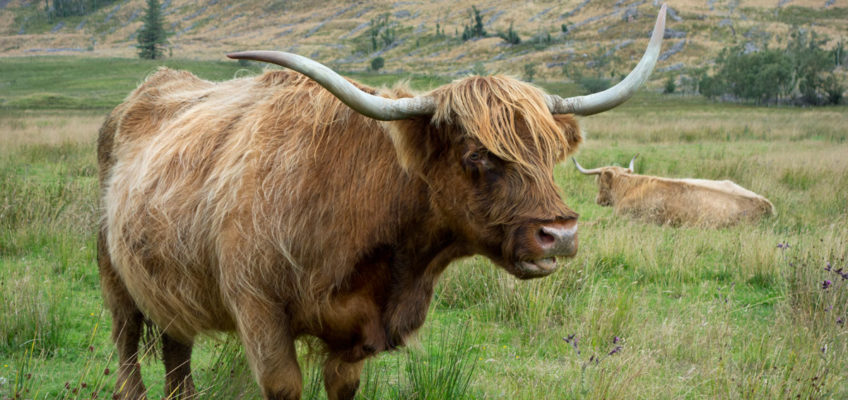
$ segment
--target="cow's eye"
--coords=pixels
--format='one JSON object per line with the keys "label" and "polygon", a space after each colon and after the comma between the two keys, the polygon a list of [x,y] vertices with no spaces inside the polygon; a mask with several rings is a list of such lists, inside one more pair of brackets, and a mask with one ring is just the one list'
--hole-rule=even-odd
{"label": "cow's eye", "polygon": [[475,152],[471,152],[468,156],[468,159],[471,161],[480,161],[482,158],[482,154],[478,151],[473,151]]}

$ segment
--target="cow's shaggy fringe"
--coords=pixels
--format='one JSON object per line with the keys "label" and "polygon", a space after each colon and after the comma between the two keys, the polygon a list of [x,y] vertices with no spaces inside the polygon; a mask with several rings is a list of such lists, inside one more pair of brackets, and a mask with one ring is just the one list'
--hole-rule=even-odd
{"label": "cow's shaggy fringe", "polygon": [[549,111],[540,91],[515,79],[498,76],[467,78],[439,88],[430,94],[436,99],[437,108],[432,120],[436,123],[456,124],[464,127],[468,135],[478,140],[490,151],[500,158],[517,164],[527,174],[540,182],[550,180],[549,176],[539,176],[540,172],[549,170],[573,150],[569,148],[569,135],[575,135],[573,131],[564,131]]}

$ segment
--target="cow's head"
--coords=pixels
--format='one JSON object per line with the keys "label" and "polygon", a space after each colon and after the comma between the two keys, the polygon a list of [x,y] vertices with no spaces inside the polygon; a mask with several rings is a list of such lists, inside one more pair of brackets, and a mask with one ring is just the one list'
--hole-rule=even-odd
{"label": "cow's head", "polygon": [[579,172],[586,175],[596,175],[599,191],[596,201],[597,204],[603,206],[614,206],[615,202],[615,197],[613,193],[613,188],[614,182],[618,181],[624,176],[634,173],[634,163],[638,155],[637,153],[630,161],[629,166],[625,168],[617,166],[609,166],[596,168],[587,170],[580,165],[575,158],[571,158]]}
{"label": "cow's head", "polygon": [[357,112],[374,119],[393,122],[386,124],[402,165],[427,182],[431,189],[431,203],[442,218],[471,250],[487,256],[517,277],[528,278],[544,276],[556,270],[556,256],[573,256],[577,250],[577,215],[562,202],[553,179],[553,166],[574,151],[581,140],[578,126],[571,114],[590,115],[613,108],[628,99],[647,79],[657,60],[664,30],[665,10],[662,6],[647,51],[635,69],[619,84],[600,93],[569,98],[545,94],[539,89],[511,78],[498,76],[465,78],[418,96],[376,96],[363,91],[322,64],[294,54],[268,51],[255,51],[232,54],[228,57],[269,62],[296,70],[312,78]]}

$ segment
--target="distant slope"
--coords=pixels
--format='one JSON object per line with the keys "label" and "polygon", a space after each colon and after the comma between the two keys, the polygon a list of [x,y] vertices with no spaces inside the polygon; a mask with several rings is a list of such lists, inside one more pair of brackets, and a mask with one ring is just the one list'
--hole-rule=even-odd
{"label": "distant slope", "polygon": [[[375,56],[385,57],[387,70],[460,75],[473,69],[522,75],[526,64],[533,64],[537,76],[547,79],[563,76],[563,65],[575,65],[585,73],[592,74],[598,60],[610,61],[601,73],[620,75],[634,65],[643,51],[660,3],[656,0],[581,0],[522,2],[493,0],[470,3],[440,0],[359,2],[280,0],[209,1],[163,0],[163,11],[169,31],[173,57],[221,60],[228,51],[251,49],[274,49],[300,53],[343,70],[363,70]],[[741,42],[753,48],[782,43],[793,25],[813,28],[834,42],[848,37],[848,0],[685,0],[670,2],[667,37],[658,71],[684,70],[710,64],[722,47]],[[59,54],[135,57],[135,33],[141,24],[145,0],[121,0],[88,16],[47,22],[41,1],[0,0],[0,56]],[[497,36],[462,42],[457,36],[469,22],[471,3],[481,10],[485,27],[490,34],[507,30],[511,23],[525,43],[510,46]],[[396,37],[390,46],[376,51],[371,49],[369,21],[387,12]],[[437,23],[445,35],[435,35]],[[551,40],[529,41],[534,37]]]}

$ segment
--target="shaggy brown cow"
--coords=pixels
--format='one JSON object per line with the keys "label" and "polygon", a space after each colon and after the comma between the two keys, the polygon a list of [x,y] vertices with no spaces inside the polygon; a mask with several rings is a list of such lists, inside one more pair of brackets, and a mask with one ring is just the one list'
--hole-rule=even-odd
{"label": "shaggy brown cow", "polygon": [[582,174],[597,175],[599,191],[596,201],[600,206],[613,206],[616,213],[629,215],[659,224],[680,225],[690,225],[706,227],[723,227],[743,221],[754,221],[765,215],[774,215],[774,207],[767,199],[728,180],[721,181],[698,179],[674,179],[634,174],[635,155],[627,168],[611,166],[586,170],[573,158],[575,166]]}
{"label": "shaggy brown cow", "polygon": [[628,78],[608,91],[567,100],[507,77],[468,77],[415,97],[403,89],[381,92],[348,81],[322,65],[299,56],[275,52],[242,52],[229,57],[269,61],[299,72],[273,71],[254,77],[212,84],[185,72],[159,69],[111,113],[100,131],[98,147],[103,214],[97,252],[104,296],[113,317],[113,336],[120,354],[116,393],[121,398],[145,398],[137,352],[144,320],[161,330],[168,397],[188,397],[196,394],[189,368],[193,338],[209,331],[237,331],[264,398],[299,399],[302,384],[293,341],[302,334],[317,337],[326,345],[324,380],[329,399],[349,399],[355,395],[364,358],[402,345],[405,338],[423,324],[436,280],[452,259],[481,253],[509,272],[522,279],[545,276],[557,268],[556,256],[573,256],[577,250],[577,215],[561,201],[551,173],[555,164],[574,151],[582,139],[572,114],[589,115],[621,104],[648,77],[659,53],[665,14],[663,6],[646,54]]}

